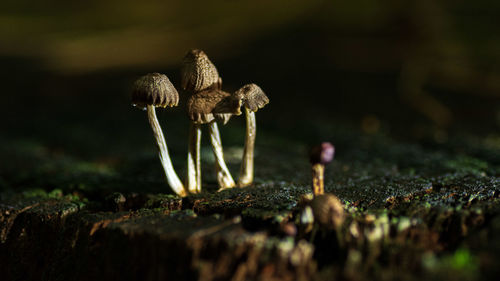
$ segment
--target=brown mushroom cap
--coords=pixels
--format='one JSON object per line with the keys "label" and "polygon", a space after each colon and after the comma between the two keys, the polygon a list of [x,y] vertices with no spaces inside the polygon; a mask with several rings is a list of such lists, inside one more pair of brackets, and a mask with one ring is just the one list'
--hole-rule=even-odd
{"label": "brown mushroom cap", "polygon": [[241,100],[236,98],[227,92],[217,89],[210,88],[210,89],[196,93],[190,96],[187,101],[187,112],[190,119],[197,124],[207,124],[215,119],[220,120],[226,123],[232,115],[240,115]]}
{"label": "brown mushroom cap", "polygon": [[322,225],[326,227],[333,228],[340,226],[343,222],[344,218],[344,212],[343,205],[339,199],[335,195],[331,194],[323,194],[315,197],[311,202],[311,207],[313,211],[315,221]]}
{"label": "brown mushroom cap", "polygon": [[251,111],[255,112],[259,109],[264,107],[265,105],[269,103],[269,99],[265,94],[260,87],[255,84],[246,84],[234,93],[235,97],[242,99],[242,104]]}
{"label": "brown mushroom cap", "polygon": [[193,49],[188,52],[185,56],[182,63],[181,76],[181,87],[185,90],[193,92],[196,92],[208,89],[214,85],[218,84],[219,80],[219,75],[217,70],[215,66],[209,59],[207,55],[201,50]]}
{"label": "brown mushroom cap", "polygon": [[147,105],[153,105],[157,107],[177,106],[179,99],[179,94],[166,75],[158,73],[151,73],[137,79],[134,84],[132,94],[132,104],[141,108]]}

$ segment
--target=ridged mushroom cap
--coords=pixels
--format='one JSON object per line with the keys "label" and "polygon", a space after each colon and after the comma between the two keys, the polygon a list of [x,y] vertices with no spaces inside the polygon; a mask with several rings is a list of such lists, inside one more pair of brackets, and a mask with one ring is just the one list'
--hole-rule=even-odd
{"label": "ridged mushroom cap", "polygon": [[218,89],[210,88],[210,89],[193,94],[188,98],[186,106],[187,112],[190,120],[197,124],[203,124],[208,123],[216,119],[226,123],[232,115],[241,115],[241,100],[235,98],[230,94],[224,91]]}
{"label": "ridged mushroom cap", "polygon": [[164,107],[171,106],[169,107],[177,106],[179,99],[179,94],[166,75],[158,73],[151,73],[141,77],[135,81],[132,93],[132,104],[142,108],[148,105],[152,105],[156,107]]}
{"label": "ridged mushroom cap", "polygon": [[264,107],[265,105],[269,103],[269,99],[265,94],[260,87],[255,84],[247,84],[239,89],[234,93],[235,97],[242,99],[242,104],[251,111],[255,112],[259,109]]}
{"label": "ridged mushroom cap", "polygon": [[181,86],[183,90],[194,92],[205,90],[211,87],[219,82],[219,75],[217,70],[215,66],[209,59],[207,55],[201,50],[193,49],[188,52],[185,56],[182,63],[181,74]]}
{"label": "ridged mushroom cap", "polygon": [[340,226],[344,220],[344,210],[343,205],[339,199],[335,195],[331,194],[323,194],[315,197],[311,202],[311,207],[313,211],[314,216],[314,220],[318,222],[321,225],[332,228]]}

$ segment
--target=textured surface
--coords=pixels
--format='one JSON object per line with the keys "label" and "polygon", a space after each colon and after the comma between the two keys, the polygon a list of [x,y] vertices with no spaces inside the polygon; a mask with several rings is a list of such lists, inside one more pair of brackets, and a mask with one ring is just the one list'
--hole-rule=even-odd
{"label": "textured surface", "polygon": [[182,62],[181,75],[181,85],[184,90],[194,93],[205,90],[212,86],[216,85],[219,81],[219,75],[215,66],[209,59],[207,55],[201,50],[194,49],[189,51],[185,56]]}
{"label": "textured surface", "polygon": [[208,90],[202,91],[189,96],[187,102],[187,112],[190,120],[198,124],[205,124],[217,119],[219,121],[226,123],[232,115],[239,115],[242,113],[240,108],[241,104],[240,100],[234,97],[230,94],[221,90],[215,89],[210,89]]}
{"label": "textured surface", "polygon": [[264,107],[265,105],[269,103],[269,99],[265,94],[260,87],[255,84],[247,84],[237,90],[234,94],[235,96],[242,99],[243,105],[249,109],[253,112],[255,112],[259,109]]}
{"label": "textured surface", "polygon": [[132,90],[132,104],[139,107],[143,108],[147,105],[152,105],[158,107],[177,106],[179,101],[179,94],[166,75],[157,73],[151,73],[137,79]]}

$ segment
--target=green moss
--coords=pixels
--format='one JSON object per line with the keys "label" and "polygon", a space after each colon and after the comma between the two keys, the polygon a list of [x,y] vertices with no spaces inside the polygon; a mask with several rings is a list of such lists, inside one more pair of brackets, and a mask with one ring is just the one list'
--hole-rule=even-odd
{"label": "green moss", "polygon": [[179,196],[171,194],[165,194],[161,193],[159,194],[149,195],[149,199],[147,201],[144,206],[146,208],[155,208],[159,207],[166,208],[180,208],[182,203],[181,204],[182,200]]}
{"label": "green moss", "polygon": [[444,164],[444,167],[458,173],[466,174],[481,175],[485,175],[488,169],[488,163],[479,159],[467,156],[461,155],[455,159],[446,161]]}
{"label": "green moss", "polygon": [[27,198],[34,197],[39,197],[44,198],[48,197],[48,196],[47,192],[43,189],[39,188],[33,188],[35,189],[31,189],[25,190],[22,192],[23,196]]}
{"label": "green moss", "polygon": [[428,254],[423,257],[423,264],[434,279],[439,279],[435,277],[445,278],[449,280],[452,278],[455,280],[476,280],[479,276],[479,261],[478,257],[473,255],[468,249],[462,248],[458,248],[454,253],[438,258],[434,255]]}
{"label": "green moss", "polygon": [[281,212],[274,210],[261,209],[251,208],[247,208],[249,209],[244,209],[241,213],[243,219],[250,219],[263,221],[267,221],[271,223],[276,223],[278,224],[286,220],[291,217],[291,212],[289,211],[281,211]]}
{"label": "green moss", "polygon": [[47,193],[47,196],[50,198],[59,198],[63,197],[63,191],[60,189],[55,189]]}
{"label": "green moss", "polygon": [[478,268],[478,262],[477,257],[473,256],[469,251],[469,250],[462,248],[456,250],[454,254],[446,260],[449,265],[453,268],[457,270],[462,270],[473,273],[477,272]]}

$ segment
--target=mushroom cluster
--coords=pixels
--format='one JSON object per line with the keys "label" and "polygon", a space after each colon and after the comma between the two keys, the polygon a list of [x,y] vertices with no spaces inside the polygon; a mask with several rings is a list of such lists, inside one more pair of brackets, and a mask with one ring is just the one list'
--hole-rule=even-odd
{"label": "mushroom cluster", "polygon": [[226,124],[232,116],[241,114],[241,105],[245,107],[247,123],[247,133],[245,141],[245,147],[237,186],[247,186],[253,182],[253,154],[256,129],[254,112],[266,105],[270,101],[262,90],[255,84],[246,85],[232,94],[222,91],[222,80],[215,66],[203,51],[194,49],[188,52],[184,58],[181,73],[181,86],[189,95],[187,102],[187,112],[191,122],[190,137],[189,144],[187,185],[189,192],[201,192],[201,172],[199,156],[200,150],[201,124],[208,124],[211,143],[215,157],[217,178],[220,190],[235,187],[236,185],[224,161],[223,152],[220,135],[216,121],[220,121]]}
{"label": "mushroom cluster", "polygon": [[[180,196],[185,196],[189,193],[200,193],[202,187],[200,157],[201,125],[208,124],[210,139],[216,162],[217,181],[221,190],[238,186],[243,187],[252,184],[254,167],[253,160],[256,131],[255,112],[266,105],[270,101],[259,86],[252,84],[247,84],[232,94],[222,90],[222,81],[215,66],[204,52],[200,50],[193,49],[188,52],[183,59],[181,73],[181,87],[186,93],[186,108],[190,123],[188,144],[187,173],[185,187],[175,172],[169,156],[165,139],[155,113],[155,107],[177,106],[179,99],[177,91],[165,75],[156,73],[145,75],[136,81],[132,94],[132,101],[133,105],[146,109],[159,151],[160,159],[166,175],[168,184]],[[243,106],[246,118],[246,134],[244,151],[237,185],[234,181],[224,160],[222,145],[217,120],[226,124],[233,115],[242,115],[241,106]]]}

